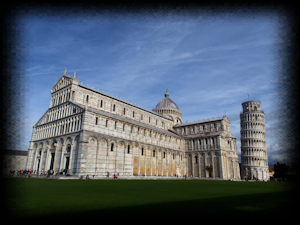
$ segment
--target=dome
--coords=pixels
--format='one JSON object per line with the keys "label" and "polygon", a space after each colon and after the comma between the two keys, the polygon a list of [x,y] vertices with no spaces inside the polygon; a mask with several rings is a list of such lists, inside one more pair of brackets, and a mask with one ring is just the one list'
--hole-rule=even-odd
{"label": "dome", "polygon": [[179,108],[177,106],[174,101],[169,98],[169,94],[166,90],[165,97],[164,99],[163,99],[156,105],[155,109],[164,108],[174,108],[179,110]]}

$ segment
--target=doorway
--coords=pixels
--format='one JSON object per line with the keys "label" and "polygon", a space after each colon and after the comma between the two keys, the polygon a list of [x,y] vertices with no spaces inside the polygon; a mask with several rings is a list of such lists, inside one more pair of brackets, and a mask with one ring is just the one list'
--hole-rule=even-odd
{"label": "doorway", "polygon": [[51,157],[50,168],[48,169],[52,170],[53,168],[54,159],[55,153],[51,153]]}
{"label": "doorway", "polygon": [[68,170],[69,164],[69,157],[66,157],[65,171],[65,173],[66,175]]}

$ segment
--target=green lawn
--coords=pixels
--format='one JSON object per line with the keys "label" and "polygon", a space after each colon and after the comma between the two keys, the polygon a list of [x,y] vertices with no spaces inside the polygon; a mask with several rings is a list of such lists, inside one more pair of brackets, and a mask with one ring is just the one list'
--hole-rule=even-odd
{"label": "green lawn", "polygon": [[25,178],[10,178],[9,181],[13,195],[9,197],[9,205],[13,210],[15,218],[66,218],[70,217],[79,219],[97,216],[130,216],[135,215],[146,216],[153,215],[157,216],[164,215],[175,215],[179,217],[184,217],[192,215],[196,215],[202,218],[206,217],[217,216],[222,218],[242,216],[246,218],[253,216],[263,216],[267,217],[275,214],[284,213],[290,206],[290,184],[282,182],[240,182],[220,181],[198,180],[61,180]]}

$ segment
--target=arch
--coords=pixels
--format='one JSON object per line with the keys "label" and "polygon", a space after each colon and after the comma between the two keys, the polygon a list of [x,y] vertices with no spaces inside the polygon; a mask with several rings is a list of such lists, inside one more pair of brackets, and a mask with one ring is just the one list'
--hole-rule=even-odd
{"label": "arch", "polygon": [[68,143],[72,144],[72,138],[70,136],[66,138],[65,144],[69,144]]}
{"label": "arch", "polygon": [[[95,137],[89,137],[88,141],[91,142],[89,141],[93,142],[97,142],[97,138]],[[68,143],[68,139],[67,142],[65,143]],[[72,138],[67,138],[70,139]],[[72,142],[71,141],[71,143],[72,143]]]}
{"label": "arch", "polygon": [[101,138],[99,141],[101,147],[107,147],[108,141],[106,138]]}
{"label": "arch", "polygon": [[43,148],[44,147],[44,143],[42,142],[39,143],[39,148]]}
{"label": "arch", "polygon": [[126,146],[124,145],[126,144],[122,141],[120,141],[117,143],[118,147]]}

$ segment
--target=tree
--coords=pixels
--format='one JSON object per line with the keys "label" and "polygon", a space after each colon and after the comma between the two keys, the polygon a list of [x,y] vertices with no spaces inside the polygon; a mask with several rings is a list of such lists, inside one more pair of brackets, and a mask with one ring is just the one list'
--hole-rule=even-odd
{"label": "tree", "polygon": [[286,164],[277,162],[278,163],[274,164],[274,169],[275,175],[274,173],[274,178],[280,178],[284,179],[286,176],[286,174],[288,170],[288,168]]}

